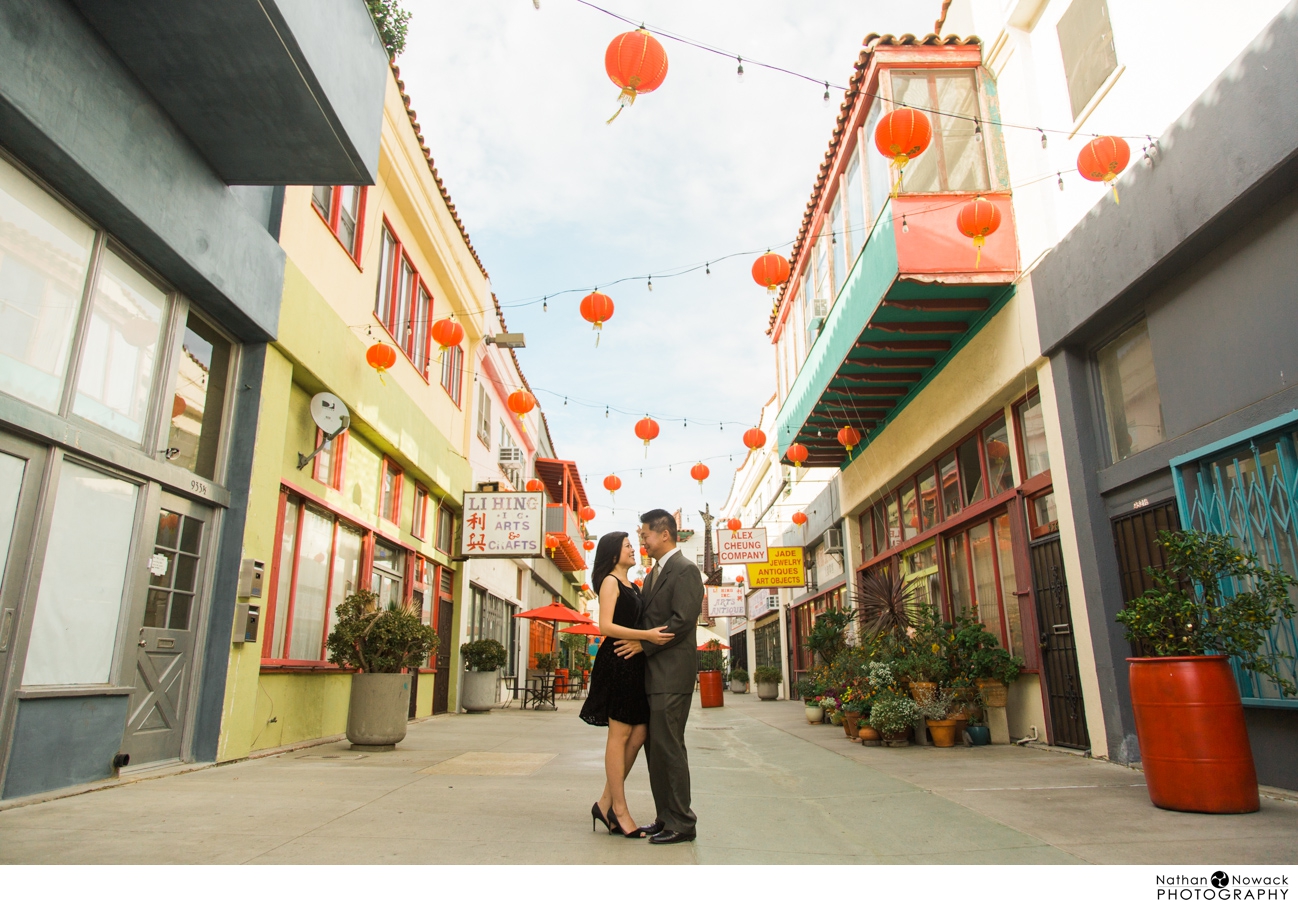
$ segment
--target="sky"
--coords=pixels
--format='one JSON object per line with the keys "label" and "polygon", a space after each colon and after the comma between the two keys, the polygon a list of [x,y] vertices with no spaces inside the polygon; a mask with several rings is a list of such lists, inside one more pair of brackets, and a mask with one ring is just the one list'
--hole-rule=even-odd
{"label": "sky", "polygon": [[[720,510],[745,451],[740,437],[775,393],[774,354],[765,332],[772,300],[750,277],[751,262],[769,247],[787,255],[798,229],[844,93],[803,79],[762,69],[751,61],[770,63],[846,87],[866,33],[930,33],[942,0],[596,0],[604,9],[749,59],[741,82],[736,61],[663,38],[670,65],[665,82],[608,124],[620,92],[603,70],[604,51],[611,39],[632,27],[575,0],[476,0],[403,0],[413,17],[398,65],[437,165],[504,307],[509,329],[527,335],[519,360],[547,418],[558,457],[576,462],[597,515],[593,531],[633,530],[640,512],[655,507],[684,510],[685,526],[700,530],[699,509]],[[596,347],[594,330],[579,315],[580,298],[598,286],[616,305]],[[647,450],[632,428],[646,413],[658,421],[662,432]],[[710,262],[710,270],[646,281],[645,277]],[[688,472],[699,459],[712,470],[702,490]],[[613,501],[601,482],[610,472],[624,481]]]}

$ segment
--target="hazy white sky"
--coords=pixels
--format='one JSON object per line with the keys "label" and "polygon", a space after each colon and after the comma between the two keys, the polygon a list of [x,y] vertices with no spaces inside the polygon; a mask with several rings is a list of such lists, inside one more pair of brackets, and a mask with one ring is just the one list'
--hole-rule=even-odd
{"label": "hazy white sky", "polygon": [[[840,90],[824,105],[824,87],[747,64],[740,83],[734,61],[664,39],[670,69],[665,83],[606,126],[619,93],[602,68],[606,45],[629,26],[571,0],[492,0],[404,0],[413,15],[407,48],[398,63],[433,155],[506,311],[509,327],[528,336],[519,358],[547,416],[559,457],[577,461],[597,512],[596,532],[632,528],[639,510],[683,507],[688,518],[709,502],[717,512],[743,455],[741,424],[754,424],[775,386],[773,353],[765,333],[771,300],[748,274],[754,256],[737,257],[684,277],[610,285],[617,278],[663,271],[793,241],[843,96]],[[601,6],[656,27],[845,86],[866,33],[929,33],[942,0],[596,0]],[[591,328],[577,313],[581,293],[557,296],[543,307],[514,303],[570,288],[599,286],[616,301],[597,350]],[[647,412],[663,427],[647,454],[631,428]],[[700,458],[713,470],[702,493],[687,471]],[[610,471],[624,480],[614,510],[601,482]],[[604,404],[636,413],[605,416]]]}

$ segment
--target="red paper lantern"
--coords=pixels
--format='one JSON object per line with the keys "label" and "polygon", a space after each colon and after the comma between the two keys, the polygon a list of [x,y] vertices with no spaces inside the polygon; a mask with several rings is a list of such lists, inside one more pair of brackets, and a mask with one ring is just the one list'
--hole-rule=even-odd
{"label": "red paper lantern", "polygon": [[993,233],[999,228],[1002,217],[996,205],[978,195],[961,207],[957,217],[957,227],[965,235],[971,238],[976,251],[975,268],[979,267],[982,249],[987,236]]}
{"label": "red paper lantern", "polygon": [[763,431],[758,428],[751,428],[743,434],[743,443],[750,451],[755,451],[764,447],[766,443],[766,437]]}
{"label": "red paper lantern", "polygon": [[737,575],[735,579],[736,584],[741,585],[746,581],[743,575]]}
{"label": "red paper lantern", "polygon": [[639,553],[641,557],[647,557],[648,553],[646,547],[642,546],[639,549]]}
{"label": "red paper lantern", "polygon": [[372,345],[367,349],[366,358],[368,365],[375,369],[382,382],[384,373],[395,365],[397,358],[395,348],[387,344],[379,342]]}
{"label": "red paper lantern", "polygon": [[927,117],[923,112],[907,107],[900,107],[882,116],[875,130],[875,144],[880,153],[890,158],[898,169],[898,179],[892,191],[894,198],[901,184],[901,173],[908,161],[922,153],[930,144],[932,137],[932,127]]}
{"label": "red paper lantern", "polygon": [[[595,541],[589,540],[585,540],[583,544],[583,548],[587,551],[591,551],[595,549],[596,545]],[[587,588],[586,586],[583,586],[583,590]]]}
{"label": "red paper lantern", "polygon": [[1007,459],[1009,455],[1009,448],[1006,442],[999,439],[993,439],[987,443],[986,451],[989,457],[999,459]]}
{"label": "red paper lantern", "polygon": [[1130,147],[1123,138],[1115,136],[1100,136],[1087,143],[1080,152],[1077,161],[1077,168],[1081,176],[1089,181],[1104,182],[1110,185],[1113,191],[1116,204],[1119,200],[1115,182],[1117,177],[1128,165],[1130,158]]}
{"label": "red paper lantern", "polygon": [[545,537],[545,544],[547,549],[551,551],[559,547],[561,540],[559,534],[553,533],[547,533]]}
{"label": "red paper lantern", "polygon": [[809,453],[805,445],[796,442],[790,445],[786,452],[786,458],[792,462],[797,467],[801,467],[802,463],[808,459]]}
{"label": "red paper lantern", "polygon": [[751,271],[754,280],[774,295],[777,291],[779,286],[785,283],[790,277],[790,264],[784,256],[768,251],[754,262]]}
{"label": "red paper lantern", "polygon": [[742,528],[743,525],[741,520],[737,518],[730,518],[727,522],[727,527],[731,532],[737,531]]}
{"label": "red paper lantern", "polygon": [[443,350],[449,347],[458,346],[464,337],[464,328],[458,323],[448,317],[434,322],[432,328],[432,338]]}
{"label": "red paper lantern", "polygon": [[792,516],[792,522],[798,526],[802,526],[807,523],[808,519],[807,515],[801,511],[797,511]]}
{"label": "red paper lantern", "polygon": [[710,469],[700,461],[693,466],[690,471],[690,476],[698,482],[702,491],[704,479],[705,481],[710,474]]}
{"label": "red paper lantern", "polygon": [[645,455],[647,458],[647,453],[650,442],[658,436],[660,429],[658,423],[647,415],[635,424],[634,430],[637,437],[643,440],[645,447]]}
{"label": "red paper lantern", "polygon": [[596,512],[594,508],[589,506],[585,506],[580,509],[579,514],[580,519],[584,522],[590,522],[595,518]]}
{"label": "red paper lantern", "polygon": [[610,297],[595,290],[583,298],[580,304],[580,313],[585,320],[592,323],[593,329],[597,332],[595,345],[599,346],[600,333],[604,322],[611,318],[614,312],[614,304]]}
{"label": "red paper lantern", "polygon": [[[589,584],[583,584],[580,589],[583,591],[589,592],[590,588]],[[588,540],[587,543],[589,547],[587,550],[594,549],[594,543]]]}
{"label": "red paper lantern", "polygon": [[664,47],[648,32],[642,28],[616,36],[606,49],[605,66],[608,76],[621,90],[618,100],[620,109],[606,122],[611,123],[623,109],[633,104],[638,94],[651,92],[660,86],[665,79],[668,68],[668,60]]}
{"label": "red paper lantern", "polygon": [[861,433],[850,425],[842,427],[837,434],[838,441],[845,446],[846,450],[850,453],[853,449],[861,440]]}
{"label": "red paper lantern", "polygon": [[616,475],[610,474],[604,478],[603,483],[604,488],[610,492],[610,496],[614,501],[616,491],[621,488],[622,482]]}
{"label": "red paper lantern", "polygon": [[525,433],[527,424],[521,420],[536,406],[536,399],[529,391],[522,389],[517,389],[509,395],[506,402],[509,410],[519,417],[519,427]]}
{"label": "red paper lantern", "polygon": [[534,478],[528,480],[525,487],[527,492],[540,492],[544,490],[544,485],[541,480]]}

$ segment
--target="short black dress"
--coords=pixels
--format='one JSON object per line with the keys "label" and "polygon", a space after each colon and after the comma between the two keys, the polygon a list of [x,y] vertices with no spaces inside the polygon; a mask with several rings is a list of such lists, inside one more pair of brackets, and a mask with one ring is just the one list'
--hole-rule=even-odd
{"label": "short black dress", "polygon": [[[580,714],[583,721],[594,726],[607,726],[610,719],[631,725],[647,724],[649,720],[649,708],[645,685],[645,669],[646,657],[643,651],[629,659],[619,657],[614,650],[617,640],[608,636],[600,646],[592,667],[588,694]],[[634,588],[619,582],[619,593],[613,616],[613,623],[625,627],[635,627],[639,617],[639,592]]]}

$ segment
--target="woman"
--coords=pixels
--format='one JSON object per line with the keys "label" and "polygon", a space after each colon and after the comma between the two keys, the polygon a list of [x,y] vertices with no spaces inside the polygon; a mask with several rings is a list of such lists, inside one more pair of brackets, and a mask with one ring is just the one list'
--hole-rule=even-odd
{"label": "woman", "polygon": [[665,626],[651,630],[635,629],[639,611],[639,594],[628,578],[628,569],[635,565],[636,553],[627,533],[616,532],[604,535],[599,541],[592,570],[592,585],[599,597],[599,628],[604,639],[592,666],[589,692],[580,716],[587,724],[609,727],[605,754],[606,786],[599,800],[591,808],[592,818],[605,824],[610,834],[620,834],[629,838],[643,837],[628,809],[625,796],[624,781],[646,739],[649,708],[645,685],[645,655],[641,653],[629,659],[620,658],[612,649],[618,640],[641,640],[663,645],[674,636],[665,632]]}

